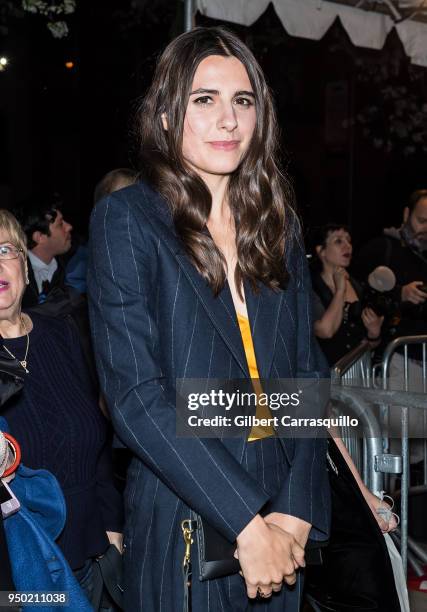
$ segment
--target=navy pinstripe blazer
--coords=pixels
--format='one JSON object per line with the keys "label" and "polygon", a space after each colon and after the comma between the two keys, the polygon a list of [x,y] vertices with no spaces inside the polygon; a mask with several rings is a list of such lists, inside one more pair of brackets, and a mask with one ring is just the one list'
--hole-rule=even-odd
{"label": "navy pinstripe blazer", "polygon": [[[242,459],[247,441],[243,439],[188,439],[176,437],[174,379],[179,378],[240,378],[249,376],[244,349],[228,284],[217,298],[190,262],[174,229],[170,212],[164,200],[143,182],[114,193],[100,202],[92,214],[88,285],[91,323],[101,385],[106,395],[117,434],[136,456],[130,467],[126,496],[128,556],[147,557],[146,562],[164,572],[167,552],[180,535],[180,520],[190,508],[198,512],[231,541],[268,501],[270,510],[296,515],[314,525],[309,537],[326,540],[329,524],[329,496],[326,466],[326,441],[318,439],[283,440],[288,462],[288,473],[275,500],[245,470]],[[261,378],[329,377],[328,368],[313,336],[310,300],[310,282],[302,246],[296,239],[286,255],[291,278],[286,290],[274,292],[262,286],[256,296],[247,285],[245,291],[254,344]]]}

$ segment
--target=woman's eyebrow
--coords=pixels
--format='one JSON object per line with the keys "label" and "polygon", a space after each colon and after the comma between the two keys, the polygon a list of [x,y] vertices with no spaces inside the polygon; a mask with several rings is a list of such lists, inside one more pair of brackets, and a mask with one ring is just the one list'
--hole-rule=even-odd
{"label": "woman's eyebrow", "polygon": [[[219,90],[202,88],[200,88],[191,92],[190,91],[190,95],[197,94],[203,94],[218,95],[220,94]],[[250,97],[255,98],[255,96],[253,92],[245,90],[240,90],[235,92],[233,97],[235,96],[239,96],[243,95],[250,96]]]}

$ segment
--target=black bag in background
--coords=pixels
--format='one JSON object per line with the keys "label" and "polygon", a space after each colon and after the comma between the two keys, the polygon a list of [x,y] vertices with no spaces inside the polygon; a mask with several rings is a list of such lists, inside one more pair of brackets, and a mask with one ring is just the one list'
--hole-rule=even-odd
{"label": "black bag in background", "polygon": [[103,556],[95,559],[93,570],[93,590],[91,603],[95,611],[105,608],[113,607],[114,610],[123,610],[122,565],[122,557],[115,545],[111,544]]}

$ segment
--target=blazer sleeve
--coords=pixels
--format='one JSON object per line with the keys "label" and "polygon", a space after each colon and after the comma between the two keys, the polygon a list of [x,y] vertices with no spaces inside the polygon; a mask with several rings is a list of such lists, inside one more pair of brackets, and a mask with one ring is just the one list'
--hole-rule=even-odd
{"label": "blazer sleeve", "polygon": [[155,280],[157,249],[152,246],[153,238],[146,239],[146,228],[138,223],[133,209],[122,193],[103,200],[96,206],[91,219],[88,291],[91,324],[100,382],[107,399],[116,432],[121,439],[165,485],[232,542],[269,499],[267,493],[244,469],[218,439],[180,438],[176,437],[176,410],[168,389],[164,390],[161,365],[153,347],[153,340],[157,335],[157,326],[150,312],[149,304]]}
{"label": "blazer sleeve", "polygon": [[[294,454],[291,466],[281,489],[270,505],[270,512],[279,512],[297,517],[306,521],[312,525],[309,537],[314,540],[324,540],[328,538],[330,523],[330,495],[326,456],[327,449],[326,430],[322,430],[317,438],[294,438]],[[298,348],[296,377],[315,380],[329,379],[330,373],[328,365],[314,336],[312,310],[312,292],[311,281],[301,237],[297,233],[289,260],[289,269],[293,278],[291,282],[296,285],[297,299],[297,325],[298,333],[297,344]],[[318,416],[324,416],[320,406]]]}

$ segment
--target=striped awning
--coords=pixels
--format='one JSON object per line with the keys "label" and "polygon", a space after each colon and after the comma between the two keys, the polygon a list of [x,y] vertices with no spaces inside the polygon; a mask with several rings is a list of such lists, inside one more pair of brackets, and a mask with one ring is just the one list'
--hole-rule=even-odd
{"label": "striped awning", "polygon": [[195,6],[202,14],[212,18],[236,23],[248,26],[254,23],[265,11],[271,2],[285,29],[290,35],[317,40],[322,38],[337,17],[339,18],[354,45],[381,50],[390,31],[395,28],[412,63],[422,66],[427,66],[427,1],[415,0],[354,0],[195,0]]}

